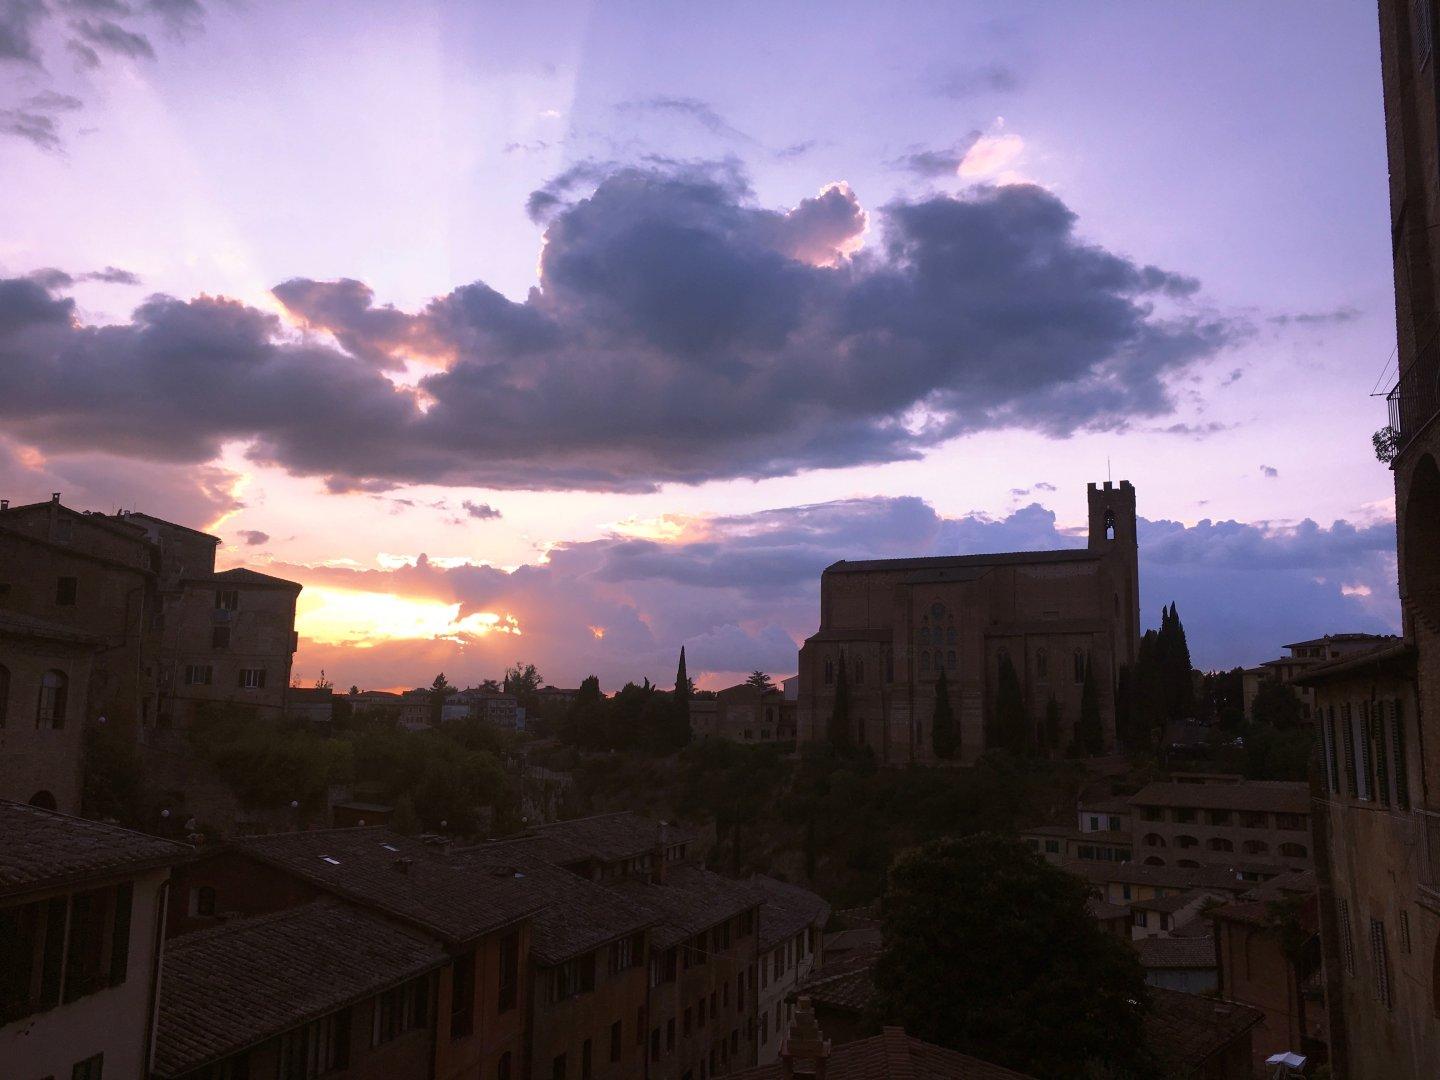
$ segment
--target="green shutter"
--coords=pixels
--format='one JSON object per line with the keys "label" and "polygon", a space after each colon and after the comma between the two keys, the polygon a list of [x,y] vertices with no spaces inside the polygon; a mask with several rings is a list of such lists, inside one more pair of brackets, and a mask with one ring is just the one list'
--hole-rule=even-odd
{"label": "green shutter", "polygon": [[1405,737],[1405,718],[1402,699],[1396,698],[1391,703],[1393,756],[1395,779],[1395,799],[1397,807],[1403,810],[1410,810]]}
{"label": "green shutter", "polygon": [[1383,702],[1376,702],[1370,710],[1371,738],[1374,749],[1376,793],[1380,805],[1390,807],[1390,793],[1387,740],[1385,736],[1384,707]]}
{"label": "green shutter", "polygon": [[117,887],[115,892],[112,932],[112,940],[109,982],[112,986],[122,984],[127,976],[129,946],[132,920],[133,884],[127,882]]}
{"label": "green shutter", "polygon": [[1353,730],[1351,722],[1351,706],[1347,703],[1341,705],[1341,723],[1348,791],[1351,798],[1357,798],[1359,793],[1357,776]]}

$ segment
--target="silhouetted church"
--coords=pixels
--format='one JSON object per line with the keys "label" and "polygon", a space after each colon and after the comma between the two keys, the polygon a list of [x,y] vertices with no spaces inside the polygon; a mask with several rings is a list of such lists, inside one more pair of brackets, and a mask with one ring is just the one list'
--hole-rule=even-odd
{"label": "silhouetted church", "polygon": [[930,739],[937,677],[943,669],[960,736],[960,759],[970,762],[982,753],[1002,656],[1007,656],[1017,671],[1032,732],[1041,730],[1052,695],[1061,709],[1062,746],[1068,744],[1079,715],[1085,666],[1093,663],[1106,747],[1114,746],[1115,682],[1120,665],[1134,662],[1140,639],[1135,490],[1128,481],[1088,485],[1089,538],[1087,547],[1048,551],[837,562],[822,572],[820,629],[800,648],[797,735],[800,743],[829,739],[839,663],[846,664],[848,740],[870,746],[883,764],[935,761]]}

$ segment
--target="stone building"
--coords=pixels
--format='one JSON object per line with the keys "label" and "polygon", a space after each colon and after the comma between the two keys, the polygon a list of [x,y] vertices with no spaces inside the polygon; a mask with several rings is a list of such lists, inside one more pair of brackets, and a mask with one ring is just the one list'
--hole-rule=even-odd
{"label": "stone building", "polygon": [[690,702],[691,729],[696,739],[719,738],[739,742],[770,743],[795,741],[796,703],[776,687],[766,692],[748,683],[741,683],[718,691],[712,699],[695,699]]}
{"label": "stone building", "polygon": [[779,1059],[783,1032],[795,1017],[795,994],[797,989],[823,961],[823,931],[830,914],[830,907],[822,898],[804,888],[764,876],[754,876],[749,881],[765,897],[760,910],[760,921],[757,1002],[757,1064],[764,1066]]}
{"label": "stone building", "polygon": [[1216,865],[1234,869],[1243,880],[1256,881],[1275,876],[1282,870],[1300,870],[1312,868],[1309,788],[1302,782],[1236,780],[1232,782],[1152,782],[1128,800],[1134,811],[1133,829],[1136,858],[1149,865],[1192,867]]}
{"label": "stone building", "polygon": [[1301,700],[1304,719],[1311,719],[1313,711],[1313,691],[1295,680],[1314,666],[1345,656],[1367,651],[1396,639],[1392,636],[1363,633],[1338,633],[1283,645],[1289,654],[1244,670],[1242,676],[1243,711],[1246,719],[1253,719],[1253,704],[1262,684],[1266,682],[1275,682],[1292,687]]}
{"label": "stone building", "polygon": [[189,848],[158,838],[17,803],[0,801],[0,845],[4,866],[0,888],[0,1071],[7,1077],[140,1077],[149,1075],[154,1037],[153,1020],[166,885],[171,865],[186,857]]}
{"label": "stone building", "polygon": [[[1440,248],[1440,57],[1436,57],[1436,14],[1432,0],[1380,0],[1379,22],[1391,213],[1390,225],[1396,305],[1398,378],[1388,397],[1389,426],[1377,435],[1377,449],[1389,459],[1394,476],[1403,644],[1393,655],[1341,660],[1306,677],[1331,728],[1330,710],[1337,712],[1316,810],[1317,868],[1335,1075],[1360,1078],[1423,1075],[1440,1059],[1440,835],[1440,650]],[[1386,775],[1373,773],[1387,742]],[[1348,761],[1357,754],[1353,781]]]}
{"label": "stone building", "polygon": [[884,763],[933,762],[931,731],[937,677],[943,670],[960,737],[960,759],[971,762],[984,751],[1002,657],[1017,671],[1028,721],[1041,737],[1048,703],[1053,697],[1061,712],[1061,749],[1078,723],[1086,668],[1094,677],[1107,746],[1113,744],[1115,684],[1120,666],[1134,661],[1140,636],[1135,490],[1129,481],[1088,488],[1089,533],[1087,547],[1051,551],[837,562],[822,574],[820,628],[800,649],[797,725],[800,742],[829,739],[839,665],[844,664],[851,742],[870,746]]}
{"label": "stone building", "polygon": [[70,692],[85,710],[78,722],[103,718],[136,733],[154,720],[156,708],[156,671],[159,641],[158,556],[142,529],[96,514],[81,513],[63,505],[57,492],[49,501],[18,506],[0,499],[0,610],[37,619],[98,640],[89,668],[88,685]]}
{"label": "stone building", "polygon": [[79,813],[83,770],[84,720],[94,654],[104,646],[104,640],[63,625],[0,610],[0,797],[73,814]]}

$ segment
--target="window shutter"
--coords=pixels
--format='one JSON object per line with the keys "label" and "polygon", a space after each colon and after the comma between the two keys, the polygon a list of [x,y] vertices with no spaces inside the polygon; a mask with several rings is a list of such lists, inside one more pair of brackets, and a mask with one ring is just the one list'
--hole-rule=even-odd
{"label": "window shutter", "polygon": [[245,669],[241,669],[238,673],[237,678],[237,685],[240,689],[245,687],[245,676],[246,674]]}
{"label": "window shutter", "polygon": [[1324,739],[1328,786],[1331,793],[1338,794],[1340,790],[1338,767],[1338,757],[1339,749],[1336,744],[1335,720],[1334,707],[1330,705],[1325,711]]}
{"label": "window shutter", "polygon": [[114,900],[111,955],[109,984],[113,986],[123,983],[127,976],[133,900],[133,884],[128,882],[117,887]]}
{"label": "window shutter", "polygon": [[1403,810],[1410,810],[1405,740],[1405,718],[1402,700],[1397,698],[1391,701],[1393,760],[1393,767],[1395,775],[1395,799],[1397,807]]}
{"label": "window shutter", "polygon": [[1350,705],[1346,703],[1341,705],[1341,726],[1348,792],[1351,798],[1358,797],[1359,792],[1356,765],[1354,740]]}
{"label": "window shutter", "polygon": [[41,985],[40,1003],[43,1009],[59,1004],[62,978],[62,971],[67,915],[67,901],[65,897],[51,898],[46,904],[46,923]]}
{"label": "window shutter", "polygon": [[266,674],[265,669],[258,669],[257,674],[257,688],[263,689],[265,686]]}
{"label": "window shutter", "polygon": [[1370,711],[1372,740],[1375,764],[1376,794],[1381,806],[1389,808],[1391,802],[1388,754],[1384,715],[1385,711],[1383,702],[1376,701]]}

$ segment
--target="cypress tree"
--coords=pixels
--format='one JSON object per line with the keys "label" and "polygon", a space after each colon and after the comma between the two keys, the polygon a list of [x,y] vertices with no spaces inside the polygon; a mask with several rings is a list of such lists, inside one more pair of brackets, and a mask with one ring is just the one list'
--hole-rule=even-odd
{"label": "cypress tree", "polygon": [[685,648],[682,644],[679,656],[675,686],[675,693],[677,700],[683,701],[688,705],[691,696],[692,686],[687,673]]}
{"label": "cypress tree", "polygon": [[1118,673],[1115,694],[1115,724],[1117,741],[1128,749],[1134,749],[1134,741],[1132,737],[1133,710],[1134,706],[1133,695],[1132,673],[1130,665],[1122,663]]}
{"label": "cypress tree", "polygon": [[1083,753],[1089,756],[1097,756],[1104,752],[1104,733],[1100,715],[1098,692],[1094,677],[1093,664],[1087,663],[1082,688],[1080,719],[1077,735]]}
{"label": "cypress tree", "polygon": [[959,740],[948,694],[948,681],[943,667],[935,684],[935,701],[931,729],[932,748],[936,757],[942,760],[950,760],[957,755],[959,748]]}
{"label": "cypress tree", "polygon": [[845,748],[851,744],[848,705],[848,686],[847,667],[843,648],[839,651],[832,711],[829,728],[830,743],[838,748]]}
{"label": "cypress tree", "polygon": [[1060,747],[1062,726],[1061,707],[1057,697],[1052,693],[1047,702],[1045,720],[1045,745],[1048,750],[1053,751]]}
{"label": "cypress tree", "polygon": [[1017,673],[1009,657],[1007,653],[999,659],[994,724],[995,744],[1016,754],[1022,754],[1026,751],[1029,740],[1022,693]]}
{"label": "cypress tree", "polygon": [[1182,719],[1192,711],[1194,698],[1192,674],[1192,663],[1184,628],[1179,616],[1176,604],[1172,601],[1169,613],[1170,641],[1166,651],[1167,681],[1169,688],[1172,719]]}

